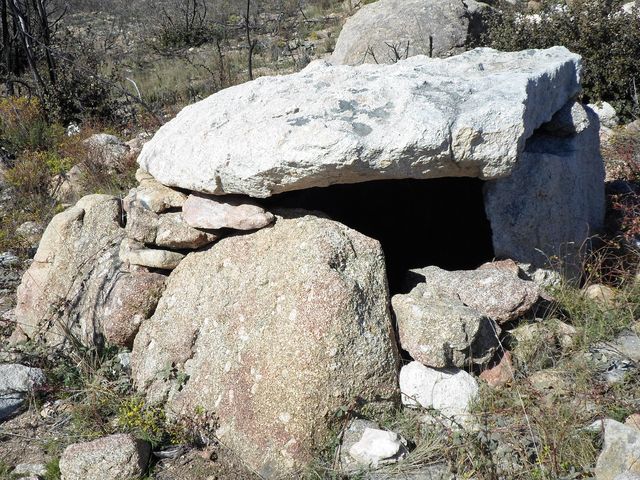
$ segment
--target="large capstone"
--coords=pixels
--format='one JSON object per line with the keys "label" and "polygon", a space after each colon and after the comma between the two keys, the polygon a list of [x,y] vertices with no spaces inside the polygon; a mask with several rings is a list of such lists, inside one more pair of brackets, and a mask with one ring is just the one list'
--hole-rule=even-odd
{"label": "large capstone", "polygon": [[500,178],[508,176],[514,169],[529,137],[580,91],[580,57],[561,47],[505,53],[483,48],[445,59],[416,56],[392,65],[333,66],[319,60],[298,73],[276,77],[266,77],[221,91],[202,101],[187,107],[174,119],[162,127],[152,140],[145,145],[138,160],[141,167],[163,184],[195,191],[216,194],[244,194],[254,197],[267,197],[280,192],[307,188],[384,179],[458,177]]}
{"label": "large capstone", "polygon": [[190,253],[170,275],[166,289],[152,318],[143,324],[134,342],[132,362],[134,380],[150,402],[166,400],[168,412],[174,416],[210,415],[218,420],[217,437],[264,477],[294,472],[312,460],[314,450],[326,442],[332,417],[341,408],[369,404],[392,403],[399,400],[397,373],[398,359],[390,314],[384,257],[379,243],[334,221],[298,211],[281,212],[274,225],[253,233],[225,238],[206,251]]}

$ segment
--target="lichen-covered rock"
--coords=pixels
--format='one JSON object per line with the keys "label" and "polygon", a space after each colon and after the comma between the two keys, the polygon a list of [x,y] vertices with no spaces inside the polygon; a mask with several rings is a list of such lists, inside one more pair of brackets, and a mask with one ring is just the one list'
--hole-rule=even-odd
{"label": "lichen-covered rock", "polygon": [[395,295],[392,299],[393,310],[397,320],[400,343],[413,359],[429,367],[437,368],[469,366],[473,363],[482,364],[488,362],[493,356],[498,346],[498,336],[501,331],[494,321],[453,297],[432,296],[425,283],[420,283],[410,293]]}
{"label": "lichen-covered rock", "polygon": [[113,287],[109,293],[109,298],[105,307],[103,328],[106,341],[113,345],[123,346],[131,348],[136,334],[142,322],[150,317],[153,312],[164,289],[166,276],[155,273],[137,271],[119,275]]}
{"label": "lichen-covered rock", "polygon": [[412,270],[412,272],[422,277],[422,288],[425,295],[455,299],[483,314],[500,324],[516,319],[529,311],[538,300],[540,296],[540,289],[535,283],[521,279],[511,271],[486,268],[474,270],[447,271],[434,266]]}
{"label": "lichen-covered rock", "polygon": [[333,64],[390,63],[415,55],[432,55],[436,57],[442,57],[462,52],[469,41],[479,36],[483,28],[482,14],[486,13],[487,5],[471,0],[381,0],[363,6],[357,13],[347,20],[340,33],[330,60]]}
{"label": "lichen-covered rock", "polygon": [[62,480],[138,480],[145,471],[150,457],[151,451],[149,444],[128,434],[117,434],[101,438],[94,441],[74,444],[66,448],[60,459],[59,466]]}
{"label": "lichen-covered rock", "polygon": [[343,405],[352,405],[356,398],[364,402],[398,401],[397,369],[398,359],[391,322],[383,252],[378,242],[333,221],[296,211],[283,212],[272,227],[251,233],[222,239],[207,251],[190,253],[170,275],[167,287],[151,320],[144,322],[134,342],[132,358],[133,377],[139,389],[145,392],[149,401],[167,400],[167,410],[174,415],[212,414],[219,421],[218,438],[265,478],[295,471],[313,459],[313,449],[327,439],[329,418]]}
{"label": "lichen-covered rock", "polygon": [[[187,107],[158,131],[144,147],[137,162],[162,184],[216,195],[236,193],[265,198],[276,193],[307,188],[373,180],[409,178],[474,177],[493,179],[508,176],[514,169],[529,137],[580,91],[580,57],[560,46],[548,49],[506,53],[484,48],[445,59],[416,56],[392,65],[332,66],[323,61],[314,62],[302,71],[291,75],[267,77],[223,90],[204,100]],[[536,173],[542,181],[547,175]]]}
{"label": "lichen-covered rock", "polygon": [[91,195],[81,199],[76,205],[55,216],[45,230],[32,264],[25,273],[18,289],[15,313],[17,326],[30,338],[42,337],[52,345],[59,345],[65,342],[69,331],[80,339],[88,344],[102,344],[101,330],[103,309],[107,295],[121,267],[117,252],[124,235],[124,230],[121,226],[121,207],[119,198],[106,195]]}

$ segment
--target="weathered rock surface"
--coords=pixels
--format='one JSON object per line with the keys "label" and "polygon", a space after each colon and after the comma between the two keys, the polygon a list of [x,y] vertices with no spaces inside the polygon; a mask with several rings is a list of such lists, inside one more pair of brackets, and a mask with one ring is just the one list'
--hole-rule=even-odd
{"label": "weathered rock surface", "polygon": [[168,187],[156,181],[153,177],[143,170],[139,169],[136,173],[136,178],[140,184],[134,189],[130,193],[124,201],[125,211],[130,204],[137,204],[156,213],[161,213],[173,208],[181,208],[186,200],[188,195]]}
{"label": "weathered rock surface", "polygon": [[[497,258],[510,258],[520,262],[531,263],[535,267],[546,267],[550,265],[561,271],[570,279],[577,276],[580,266],[580,251],[588,238],[602,226],[605,212],[604,167],[600,152],[597,118],[592,111],[584,109],[589,120],[589,126],[575,135],[567,137],[557,137],[540,132],[529,139],[517,165],[509,177],[488,182],[485,188],[485,209],[492,228],[494,251]],[[560,258],[564,263],[558,266]]]}
{"label": "weathered rock surface", "polygon": [[595,112],[599,119],[601,125],[608,128],[615,128],[619,123],[616,111],[612,105],[607,102],[599,102],[601,103],[589,104],[588,106],[591,110]]}
{"label": "weathered rock surface", "polygon": [[442,57],[462,52],[469,41],[478,36],[482,31],[482,14],[488,6],[472,0],[382,0],[364,6],[354,15],[347,20],[340,33],[330,60],[333,64],[357,65],[363,63],[373,63],[388,64],[411,56],[432,54],[436,57]]}
{"label": "weathered rock surface", "polygon": [[105,338],[110,344],[131,348],[136,334],[141,324],[153,314],[164,288],[166,277],[160,274],[141,271],[120,274],[109,294],[109,298],[106,304],[104,314],[105,319],[103,327]]}
{"label": "weathered rock surface", "polygon": [[387,472],[371,472],[364,477],[364,480],[457,480],[456,477],[445,463],[438,463],[429,465],[417,466],[412,468],[408,467],[403,468],[400,472],[395,473]]}
{"label": "weathered rock surface", "polygon": [[135,204],[130,204],[128,214],[126,229],[128,237],[142,243],[170,249],[197,249],[216,240],[218,236],[209,232],[205,232],[192,227],[186,223],[181,212],[157,214],[151,210]]}
{"label": "weathered rock surface", "polygon": [[66,448],[62,455],[59,463],[61,475],[61,480],[82,480],[86,479],[99,480],[136,480],[140,478],[146,469],[151,453],[149,444],[128,434],[116,434],[88,442],[74,444]]}
{"label": "weathered rock surface", "polygon": [[184,257],[182,253],[167,250],[152,248],[147,248],[142,244],[131,239],[127,238],[121,244],[119,252],[119,259],[126,264],[134,265],[163,270],[171,270],[177,267]]}
{"label": "weathered rock surface", "polygon": [[246,197],[230,197],[218,198],[210,196],[190,195],[184,204],[182,214],[186,223],[192,227],[210,229],[218,229],[229,228],[239,230],[251,230],[265,227],[274,221],[274,216]]}
{"label": "weathered rock surface", "polygon": [[615,304],[616,293],[614,289],[608,286],[600,284],[593,284],[584,289],[584,296],[588,299],[605,307],[613,308]]}
{"label": "weathered rock surface", "polygon": [[120,170],[123,162],[129,151],[129,147],[120,139],[114,135],[103,133],[99,133],[91,136],[83,141],[92,156],[92,161],[99,163],[114,171]]}
{"label": "weathered rock surface", "polygon": [[[391,323],[383,253],[378,242],[335,222],[299,211],[283,212],[272,227],[249,234],[222,239],[207,251],[190,253],[170,275],[166,289],[152,318],[143,324],[135,340],[132,356],[133,379],[150,401],[168,399],[167,408],[173,415],[192,415],[194,411],[214,414],[220,423],[216,436],[265,478],[291,472],[311,461],[313,446],[321,444],[328,433],[327,419],[342,406],[355,400],[395,402],[398,398],[397,371],[398,358]],[[174,375],[162,374],[174,370]]]}
{"label": "weathered rock surface", "polygon": [[473,270],[447,271],[434,266],[411,270],[425,279],[420,285],[424,295],[457,299],[464,304],[485,315],[500,324],[516,319],[529,311],[538,300],[540,296],[540,289],[535,283],[521,279],[511,271],[485,268]]}
{"label": "weathered rock surface", "polygon": [[602,452],[598,459],[595,470],[595,474],[598,480],[615,480],[618,475],[625,474],[640,474],[640,462],[637,461],[640,457],[640,432],[634,428],[623,424],[614,420],[608,419],[604,421],[604,444]]}
{"label": "weathered rock surface", "polygon": [[17,292],[16,321],[22,331],[30,338],[42,337],[54,346],[65,342],[66,332],[70,331],[86,344],[102,343],[102,313],[106,296],[120,269],[118,250],[124,235],[124,229],[120,226],[121,208],[119,199],[108,195],[91,195],[81,199],[76,205],[55,216],[45,230],[33,262],[25,274]]}
{"label": "weathered rock surface", "polygon": [[[462,176],[494,179],[508,176],[514,169],[529,137],[580,91],[579,80],[580,58],[561,46],[548,49],[506,53],[488,49],[478,49],[445,59],[430,59],[421,55],[390,65],[332,66],[319,60],[297,74],[275,77],[265,77],[225,90],[186,108],[174,119],[162,127],[152,140],[145,145],[138,160],[141,167],[163,184],[213,194],[245,194],[255,197],[266,197],[279,192],[340,183],[351,183],[382,179],[456,177]],[[560,172],[551,184],[563,184],[585,176],[569,168],[569,173]],[[510,188],[514,181],[495,187],[489,194],[495,199],[501,198],[500,189]],[[539,183],[548,181],[546,174],[535,173]],[[514,201],[522,196],[511,193]],[[531,212],[536,219],[542,213]]]}
{"label": "weathered rock surface", "polygon": [[477,382],[471,375],[462,370],[438,370],[427,367],[415,361],[401,368],[399,378],[403,404],[410,407],[417,406],[437,410],[446,417],[452,419],[457,423],[463,426],[470,423],[469,409],[472,402],[476,397],[479,389]]}
{"label": "weathered rock surface", "polygon": [[397,320],[400,343],[413,359],[429,367],[438,368],[467,366],[473,363],[483,364],[490,360],[498,347],[498,337],[500,329],[495,322],[476,310],[465,305],[461,300],[435,294],[430,291],[428,284],[420,283],[408,294],[397,294],[392,299],[393,310]]}
{"label": "weathered rock surface", "polygon": [[408,452],[406,446],[408,442],[398,434],[393,432],[374,428],[365,428],[360,440],[349,448],[349,454],[362,468],[377,468],[383,465],[388,464],[396,463],[406,457]]}
{"label": "weathered rock surface", "polygon": [[15,414],[22,406],[26,398],[35,388],[44,384],[45,380],[45,376],[42,370],[37,368],[33,368],[18,364],[0,364],[0,422]]}

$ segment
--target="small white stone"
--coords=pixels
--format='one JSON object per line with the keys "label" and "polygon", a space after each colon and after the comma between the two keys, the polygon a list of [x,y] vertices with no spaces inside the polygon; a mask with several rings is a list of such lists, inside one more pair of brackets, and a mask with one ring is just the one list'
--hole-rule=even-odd
{"label": "small white stone", "polygon": [[381,465],[391,463],[395,463],[406,456],[406,441],[396,433],[372,428],[366,428],[360,440],[350,448],[349,453],[353,459],[363,466],[376,468]]}
{"label": "small white stone", "polygon": [[401,368],[399,380],[402,397],[402,402],[405,406],[414,407],[418,406],[438,410],[443,415],[464,426],[470,421],[469,410],[471,404],[478,394],[478,384],[474,377],[462,370],[448,369],[431,369],[415,361]]}

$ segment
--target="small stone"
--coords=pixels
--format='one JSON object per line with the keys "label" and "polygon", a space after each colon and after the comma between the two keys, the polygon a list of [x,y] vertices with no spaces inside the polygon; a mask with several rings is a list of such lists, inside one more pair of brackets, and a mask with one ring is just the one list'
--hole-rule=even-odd
{"label": "small stone", "polygon": [[370,428],[366,428],[360,440],[349,449],[350,456],[363,467],[377,468],[382,465],[395,463],[402,459],[407,455],[406,440],[396,433],[388,431]]}
{"label": "small stone", "polygon": [[128,216],[126,228],[128,237],[146,245],[155,245],[163,248],[174,249],[196,249],[211,243],[220,237],[212,233],[199,230],[188,225],[184,220],[180,212],[175,212],[158,214],[138,204],[130,203],[128,210]]}
{"label": "small stone", "polygon": [[511,353],[509,351],[505,351],[503,356],[499,363],[492,367],[483,371],[479,377],[483,380],[490,386],[494,388],[500,388],[507,384],[513,380],[515,371],[513,366]]}
{"label": "small stone", "polygon": [[191,227],[185,222],[181,213],[176,212],[174,213],[166,213],[159,216],[158,226],[155,240],[155,244],[159,246],[174,249],[196,249],[209,244],[221,237],[210,232],[204,232]]}
{"label": "small stone", "polygon": [[44,231],[43,226],[36,222],[29,221],[22,224],[17,228],[15,233],[26,242],[31,246],[37,246]]}
{"label": "small stone", "polygon": [[185,256],[181,253],[165,250],[146,248],[141,244],[130,239],[126,239],[121,243],[120,254],[120,258],[123,262],[135,265],[166,270],[174,270]]}
{"label": "small stone", "polygon": [[564,395],[571,391],[569,383],[565,375],[561,371],[553,369],[546,369],[535,372],[529,376],[529,380],[533,388],[538,391],[548,393],[553,393],[559,395]]}
{"label": "small stone", "polygon": [[425,284],[420,283],[410,293],[395,295],[392,299],[393,310],[397,319],[400,343],[414,360],[433,368],[464,367],[472,363],[484,364],[492,358],[498,346],[498,336],[500,329],[490,318],[463,304],[459,299],[435,296],[428,290]]}
{"label": "small stone", "polygon": [[151,453],[151,449],[148,443],[137,439],[129,434],[117,434],[98,439],[94,441],[74,444],[66,448],[62,455],[59,463],[61,475],[61,480],[132,480],[140,478],[146,469]]}
{"label": "small stone", "polygon": [[559,286],[563,283],[563,277],[559,272],[546,268],[540,268],[528,263],[519,263],[518,265],[525,278],[533,282],[540,287],[545,288],[551,288]]}
{"label": "small stone", "polygon": [[118,361],[122,368],[126,371],[130,371],[131,367],[131,353],[129,352],[122,352],[117,355]]}
{"label": "small stone", "polygon": [[128,210],[130,204],[136,204],[157,213],[162,213],[173,208],[181,208],[188,197],[185,194],[161,184],[151,177],[140,176],[142,179],[139,186],[131,191],[124,201],[125,210]]}
{"label": "small stone", "polygon": [[45,464],[35,463],[22,463],[17,465],[11,473],[11,475],[16,476],[20,476],[21,479],[24,480],[24,478],[29,476],[34,477],[43,477],[47,474],[47,470]]}
{"label": "small stone", "polygon": [[640,431],[632,427],[623,424],[614,420],[609,419],[604,421],[604,444],[603,449],[597,461],[595,471],[595,475],[598,480],[615,480],[620,474],[640,474],[640,462],[637,461],[640,457]]}
{"label": "small stone", "polygon": [[183,206],[183,219],[191,226],[196,228],[215,229],[230,228],[238,230],[252,230],[262,228],[273,222],[275,217],[246,197],[234,196],[217,197],[200,195],[190,195]]}
{"label": "small stone", "polygon": [[166,277],[157,273],[143,272],[135,272],[119,276],[109,293],[105,308],[103,329],[106,340],[113,345],[122,346],[131,348],[136,334],[142,322],[150,317],[155,309],[164,289]]}
{"label": "small stone", "polygon": [[599,284],[591,285],[584,290],[584,296],[588,299],[593,301],[603,306],[610,307],[614,306],[615,300],[616,295],[615,290],[610,287],[603,285]]}
{"label": "small stone", "polygon": [[17,413],[22,406],[26,396],[36,388],[45,383],[45,376],[42,370],[37,368],[33,368],[18,364],[2,364],[0,367],[0,422]]}
{"label": "small stone", "polygon": [[540,298],[540,289],[535,283],[521,279],[509,272],[496,269],[487,269],[447,271],[434,266],[424,268],[411,271],[424,277],[425,288],[435,296],[459,299],[462,303],[487,316],[499,324],[505,323],[520,317],[529,311]]}
{"label": "small stone", "polygon": [[606,102],[600,102],[596,104],[588,104],[587,107],[594,111],[597,115],[599,119],[602,126],[609,128],[615,128],[618,124],[618,120],[617,113],[613,106]]}
{"label": "small stone", "polygon": [[342,441],[339,450],[340,471],[347,473],[356,471],[361,468],[360,464],[352,457],[349,454],[350,449],[357,443],[358,443],[367,428],[376,429],[380,428],[377,423],[369,420],[359,419],[352,419],[342,433]]}
{"label": "small stone", "polygon": [[432,369],[414,361],[403,367],[400,371],[399,379],[402,398],[402,402],[405,406],[412,407],[420,406],[424,408],[439,410],[441,414],[452,419],[457,423],[463,426],[470,422],[469,406],[477,396],[479,388],[476,380],[468,373],[462,370],[451,369],[447,370],[440,370]]}

